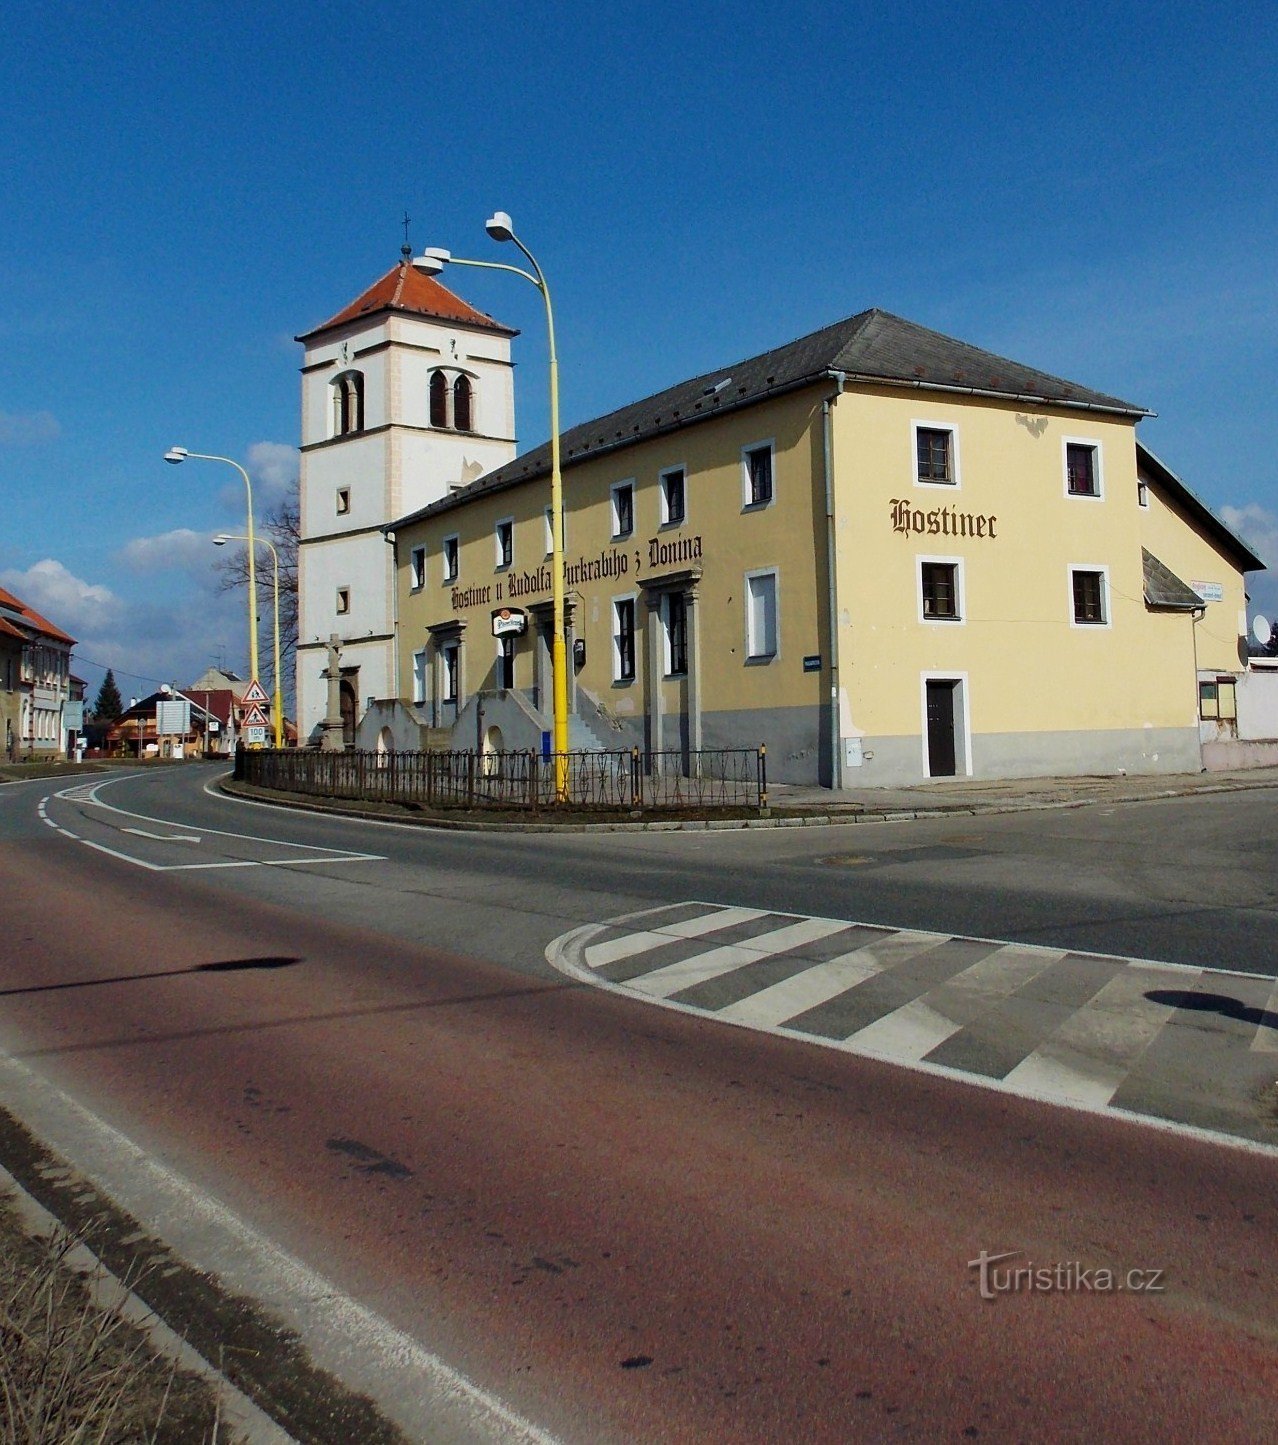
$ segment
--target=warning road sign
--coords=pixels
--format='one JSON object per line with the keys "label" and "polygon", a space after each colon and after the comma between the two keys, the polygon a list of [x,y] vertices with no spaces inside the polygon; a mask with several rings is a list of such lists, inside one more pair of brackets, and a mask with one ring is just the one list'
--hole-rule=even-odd
{"label": "warning road sign", "polygon": [[265,728],[268,724],[268,718],[259,706],[255,705],[246,708],[242,720],[242,726],[246,728]]}
{"label": "warning road sign", "polygon": [[257,679],[252,679],[241,700],[244,705],[266,705],[270,702],[268,696]]}

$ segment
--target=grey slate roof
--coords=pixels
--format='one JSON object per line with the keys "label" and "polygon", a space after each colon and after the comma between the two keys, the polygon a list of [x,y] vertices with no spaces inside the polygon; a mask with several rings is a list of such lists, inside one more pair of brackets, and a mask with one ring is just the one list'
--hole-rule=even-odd
{"label": "grey slate roof", "polygon": [[[1143,408],[1011,361],[878,309],[870,309],[761,355],[705,373],[572,429],[561,436],[563,468],[624,445],[686,427],[722,412],[748,406],[839,372],[856,381],[996,397],[1036,406],[1049,405],[1098,411],[1137,418],[1153,414]],[[548,442],[440,500],[390,525],[386,530],[462,505],[478,495],[550,475],[550,447]]]}
{"label": "grey slate roof", "polygon": [[1202,598],[1147,549],[1142,548],[1142,555],[1144,579],[1144,598],[1148,606],[1176,610],[1190,610],[1204,606]]}

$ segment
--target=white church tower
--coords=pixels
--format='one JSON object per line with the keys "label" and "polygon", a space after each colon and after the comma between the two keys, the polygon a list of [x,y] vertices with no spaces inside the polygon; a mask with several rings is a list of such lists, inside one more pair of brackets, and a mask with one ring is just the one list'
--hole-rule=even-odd
{"label": "white church tower", "polygon": [[311,741],[326,716],[328,642],[334,634],[339,640],[344,738],[349,745],[369,699],[391,699],[405,692],[395,675],[393,553],[380,528],[512,459],[516,451],[511,340],[518,333],[468,305],[434,279],[414,270],[406,247],[400,262],[342,311],[297,339],[303,343],[298,586],[297,708],[300,743]]}

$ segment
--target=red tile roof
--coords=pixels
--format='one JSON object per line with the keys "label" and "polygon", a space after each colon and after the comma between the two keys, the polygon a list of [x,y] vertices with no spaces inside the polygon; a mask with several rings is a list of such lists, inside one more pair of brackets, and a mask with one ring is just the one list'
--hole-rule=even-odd
{"label": "red tile roof", "polygon": [[329,320],[296,338],[305,341],[347,323],[363,319],[383,311],[397,311],[452,322],[514,336],[519,333],[467,304],[432,277],[416,270],[405,258],[384,275],[355,300]]}
{"label": "red tile roof", "polygon": [[3,588],[0,588],[0,605],[8,608],[19,614],[24,622],[41,634],[55,640],[74,645],[75,640]]}

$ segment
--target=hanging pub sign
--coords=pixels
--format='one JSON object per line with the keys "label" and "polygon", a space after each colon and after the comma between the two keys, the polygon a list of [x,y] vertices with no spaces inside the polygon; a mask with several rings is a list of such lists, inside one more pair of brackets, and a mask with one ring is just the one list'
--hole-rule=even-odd
{"label": "hanging pub sign", "polygon": [[510,635],[522,635],[527,629],[527,615],[523,609],[501,608],[492,611],[492,632],[495,638]]}

